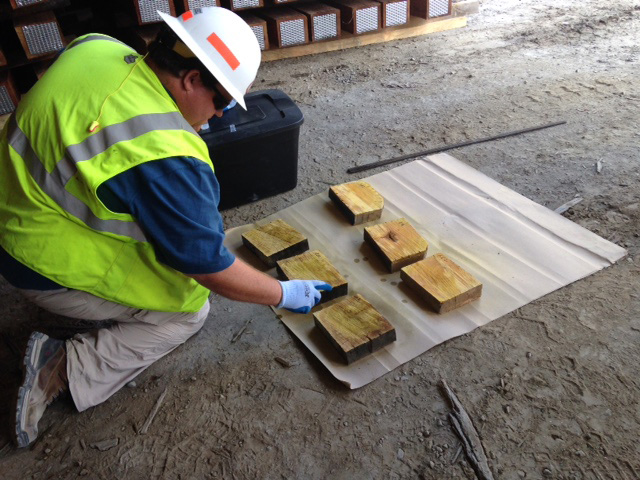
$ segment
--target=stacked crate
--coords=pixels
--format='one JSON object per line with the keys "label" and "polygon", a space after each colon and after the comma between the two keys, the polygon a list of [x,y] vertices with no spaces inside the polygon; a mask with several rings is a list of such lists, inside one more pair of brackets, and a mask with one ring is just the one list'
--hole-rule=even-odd
{"label": "stacked crate", "polygon": [[121,40],[143,53],[163,24],[159,11],[176,16],[193,9],[215,6],[221,6],[237,12],[253,30],[261,50],[279,49],[318,42],[328,42],[352,35],[361,35],[379,31],[386,28],[403,28],[412,16],[432,21],[452,15],[452,0],[110,0],[106,2],[81,2],[70,0],[0,0],[0,115],[14,111],[19,99],[44,72],[62,49],[75,37],[93,32],[104,33]]}

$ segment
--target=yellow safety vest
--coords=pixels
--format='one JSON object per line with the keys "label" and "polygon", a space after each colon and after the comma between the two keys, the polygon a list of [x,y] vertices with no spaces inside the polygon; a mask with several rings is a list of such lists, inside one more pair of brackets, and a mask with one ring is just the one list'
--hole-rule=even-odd
{"label": "yellow safety vest", "polygon": [[[133,216],[109,211],[96,195],[98,186],[116,175],[145,162],[177,156],[194,157],[212,166],[206,145],[180,113],[177,106],[154,73],[131,48],[108,36],[92,34],[79,38],[67,48],[23,99],[0,135],[0,244],[14,258],[44,276],[65,287],[85,291],[105,299],[135,308],[176,312],[191,312],[199,310],[207,299],[209,291],[189,277],[157,261],[154,250]],[[92,134],[88,129],[101,113],[100,126]]]}

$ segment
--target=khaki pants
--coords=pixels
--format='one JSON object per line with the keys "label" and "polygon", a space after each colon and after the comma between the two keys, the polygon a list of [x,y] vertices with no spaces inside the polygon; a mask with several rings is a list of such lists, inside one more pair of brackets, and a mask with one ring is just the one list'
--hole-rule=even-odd
{"label": "khaki pants", "polygon": [[58,290],[47,291],[21,290],[23,295],[42,308],[58,315],[85,320],[115,320],[115,324],[111,327],[76,335],[66,342],[67,358],[67,371],[71,395],[78,410],[83,411],[104,401],[156,361],[183,343],[202,328],[209,311],[208,300],[199,312],[191,313],[175,313],[144,310],[124,306],[100,298],[85,292],[63,288]]}

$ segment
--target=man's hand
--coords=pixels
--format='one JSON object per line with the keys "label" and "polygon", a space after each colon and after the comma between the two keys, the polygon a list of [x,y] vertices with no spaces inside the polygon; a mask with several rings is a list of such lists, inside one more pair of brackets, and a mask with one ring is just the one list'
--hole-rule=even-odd
{"label": "man's hand", "polygon": [[311,309],[320,301],[321,297],[320,291],[332,291],[332,286],[324,282],[317,280],[292,280],[288,281],[280,282],[282,289],[282,299],[276,308],[284,308],[296,313],[309,313]]}

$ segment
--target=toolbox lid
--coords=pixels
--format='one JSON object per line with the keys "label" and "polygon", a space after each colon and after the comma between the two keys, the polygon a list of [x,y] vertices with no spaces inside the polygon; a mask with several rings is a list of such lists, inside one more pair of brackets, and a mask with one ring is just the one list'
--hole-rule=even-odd
{"label": "toolbox lid", "polygon": [[208,121],[209,128],[205,131],[201,132],[201,136],[208,145],[212,146],[247,140],[277,133],[286,130],[299,127],[303,122],[303,114],[294,102],[282,91],[275,89],[252,92],[245,97],[247,110],[236,107],[224,113],[222,117],[214,117]]}

